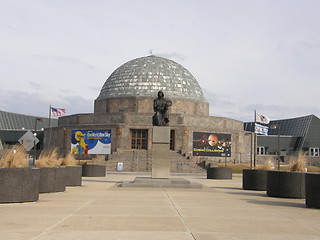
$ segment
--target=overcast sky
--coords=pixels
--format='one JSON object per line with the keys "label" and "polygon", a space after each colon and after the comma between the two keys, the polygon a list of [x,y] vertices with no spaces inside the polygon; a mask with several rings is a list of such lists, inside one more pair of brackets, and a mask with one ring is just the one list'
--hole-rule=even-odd
{"label": "overcast sky", "polygon": [[68,114],[93,112],[93,104],[108,76],[121,65],[133,59],[149,55],[152,48],[154,55],[168,58],[179,63],[190,71],[200,84],[210,105],[210,115],[226,117],[243,121],[252,121],[254,110],[275,120],[314,114],[320,118],[319,92],[320,88],[320,0],[114,0],[0,0],[0,110],[44,117],[48,116],[49,106],[65,108]]}

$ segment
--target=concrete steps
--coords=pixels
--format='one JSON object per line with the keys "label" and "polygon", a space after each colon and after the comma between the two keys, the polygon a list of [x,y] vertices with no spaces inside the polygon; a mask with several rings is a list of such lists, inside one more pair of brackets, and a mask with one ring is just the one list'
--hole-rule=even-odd
{"label": "concrete steps", "polygon": [[[131,150],[127,151],[116,152],[110,155],[108,161],[105,162],[107,171],[117,171],[117,166],[118,162],[123,162],[123,172],[151,172],[152,166],[152,156],[151,151],[141,150]],[[195,163],[176,152],[170,150],[169,156],[171,164],[171,169],[169,170],[173,173],[203,173],[207,171]]]}

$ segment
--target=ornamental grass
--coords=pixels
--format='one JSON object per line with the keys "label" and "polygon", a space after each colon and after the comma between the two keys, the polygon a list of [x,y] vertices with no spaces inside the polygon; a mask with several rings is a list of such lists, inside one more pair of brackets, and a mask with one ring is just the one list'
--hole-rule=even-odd
{"label": "ornamental grass", "polygon": [[36,159],[35,166],[38,167],[49,167],[68,166],[74,166],[78,165],[77,162],[72,153],[67,154],[65,158],[60,157],[59,150],[58,148],[55,148],[51,150],[43,150],[40,155],[38,159],[37,161]]}
{"label": "ornamental grass", "polygon": [[59,157],[59,152],[58,148],[55,148],[51,150],[43,150],[40,155],[38,159],[38,160],[35,161],[35,166],[38,167],[54,167],[61,166],[63,161],[63,159]]}
{"label": "ornamental grass", "polygon": [[68,153],[64,159],[63,158],[62,165],[65,166],[77,166],[78,164],[77,160],[75,159],[74,154],[73,155],[70,151],[69,155]]}
{"label": "ornamental grass", "polygon": [[291,172],[307,172],[306,155],[302,153],[299,153],[296,159],[292,158],[289,165],[288,170]]}
{"label": "ornamental grass", "polygon": [[0,167],[3,168],[23,168],[29,166],[28,154],[25,149],[21,144],[16,144],[6,151],[4,155],[0,160]]}
{"label": "ornamental grass", "polygon": [[274,170],[275,168],[274,163],[270,160],[266,160],[268,161],[264,161],[266,162],[262,165],[257,166],[255,169],[260,170]]}

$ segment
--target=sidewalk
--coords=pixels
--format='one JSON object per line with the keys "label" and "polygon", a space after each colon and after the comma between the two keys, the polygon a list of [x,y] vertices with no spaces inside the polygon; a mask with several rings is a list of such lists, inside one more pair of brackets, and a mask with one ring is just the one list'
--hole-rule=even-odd
{"label": "sidewalk", "polygon": [[133,181],[136,176],[150,176],[145,174],[125,173],[108,173],[106,177],[94,178],[84,177],[82,187],[67,187],[66,192],[56,193],[40,194],[40,200],[35,203],[9,204],[0,204],[0,239],[8,240],[15,239],[27,240],[31,239],[44,240],[70,239],[85,240],[99,240],[103,239],[118,240],[124,239],[137,240],[143,239],[150,240],[181,240],[260,239],[288,239],[292,240],[309,239],[320,239],[320,210],[305,208],[305,199],[293,199],[269,198],[264,191],[250,191],[242,190],[242,180],[241,175],[234,175],[232,180],[218,180],[206,179],[206,175],[175,175],[171,177],[185,178],[193,182],[202,183],[205,187],[201,189],[182,189],[122,188],[115,186],[121,181]]}

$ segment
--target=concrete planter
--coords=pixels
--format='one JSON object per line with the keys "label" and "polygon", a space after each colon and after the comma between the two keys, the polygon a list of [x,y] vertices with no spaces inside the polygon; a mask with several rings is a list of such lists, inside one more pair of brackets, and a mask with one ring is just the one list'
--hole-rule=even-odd
{"label": "concrete planter", "polygon": [[40,167],[40,177],[39,192],[41,193],[60,192],[64,192],[66,189],[66,176],[67,172],[65,166],[61,166],[59,167]]}
{"label": "concrete planter", "polygon": [[215,167],[211,168],[208,168],[207,171],[207,179],[232,179],[232,170],[231,168],[219,167]]}
{"label": "concrete planter", "polygon": [[82,176],[87,177],[105,177],[106,175],[106,166],[102,165],[83,165],[82,170]]}
{"label": "concrete planter", "polygon": [[39,200],[39,184],[40,172],[38,168],[25,167],[27,168],[0,168],[0,203],[10,203],[27,202],[31,202]]}
{"label": "concrete planter", "polygon": [[273,171],[267,171],[267,195],[271,197],[294,198],[305,198],[305,177],[306,173],[298,172]]}
{"label": "concrete planter", "polygon": [[306,173],[305,178],[305,182],[306,202],[306,206],[309,207],[316,208],[320,208],[320,174],[318,173]]}
{"label": "concrete planter", "polygon": [[246,169],[245,169],[243,169],[243,176],[242,181],[243,185],[243,189],[248,190],[258,190],[263,191],[267,190],[267,170]]}
{"label": "concrete planter", "polygon": [[66,186],[81,186],[82,180],[82,166],[67,166],[66,169]]}

